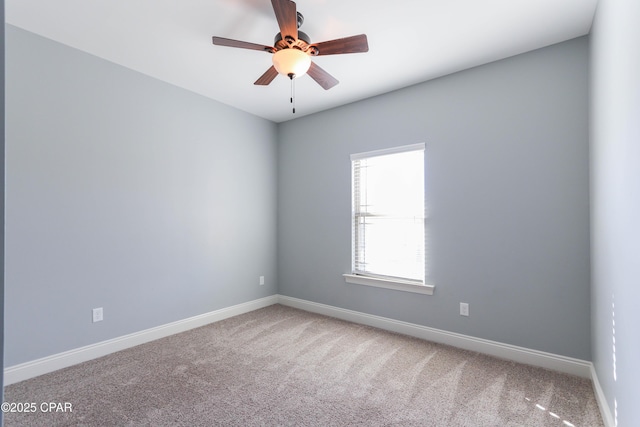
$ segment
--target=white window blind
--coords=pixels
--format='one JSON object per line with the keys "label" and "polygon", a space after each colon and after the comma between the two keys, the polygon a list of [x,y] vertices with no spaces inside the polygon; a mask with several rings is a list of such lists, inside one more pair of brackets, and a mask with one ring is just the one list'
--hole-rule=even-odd
{"label": "white window blind", "polygon": [[386,278],[394,278],[424,283],[425,277],[425,223],[424,180],[424,143],[385,150],[351,155],[352,165],[352,269],[354,274]]}

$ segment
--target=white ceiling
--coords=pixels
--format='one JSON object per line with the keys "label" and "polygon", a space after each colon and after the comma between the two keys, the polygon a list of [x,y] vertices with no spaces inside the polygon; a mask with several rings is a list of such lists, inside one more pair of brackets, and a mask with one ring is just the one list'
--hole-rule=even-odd
{"label": "white ceiling", "polygon": [[454,72],[587,34],[590,30],[597,0],[348,0],[297,0],[297,8],[306,18],[300,29],[317,42],[366,33],[369,41],[369,53],[314,57],[314,61],[341,82],[327,92],[306,75],[296,80],[296,114],[292,115],[290,103],[290,81],[280,75],[267,87],[252,84],[271,66],[271,54],[258,51],[214,46],[211,40],[212,35],[272,46],[278,27],[270,0],[6,0],[6,21],[11,24],[275,122],[281,122],[383,93]]}

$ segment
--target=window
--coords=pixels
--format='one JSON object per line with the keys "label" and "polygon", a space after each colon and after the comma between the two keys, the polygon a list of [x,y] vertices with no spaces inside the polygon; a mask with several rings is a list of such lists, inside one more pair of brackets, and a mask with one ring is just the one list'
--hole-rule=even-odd
{"label": "window", "polygon": [[352,273],[344,275],[347,282],[431,294],[434,286],[425,285],[425,236],[424,143],[396,148],[351,155],[352,167]]}

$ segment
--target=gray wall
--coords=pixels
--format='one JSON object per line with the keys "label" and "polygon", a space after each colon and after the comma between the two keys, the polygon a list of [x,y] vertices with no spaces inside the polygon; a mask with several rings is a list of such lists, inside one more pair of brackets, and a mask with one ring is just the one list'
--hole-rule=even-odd
{"label": "gray wall", "polygon": [[[5,208],[4,199],[5,193],[4,179],[5,175],[5,37],[4,28],[0,36],[0,224],[4,224],[5,212]],[[0,333],[0,366],[4,366],[4,225],[0,229]],[[0,401],[4,402],[3,394],[4,388],[4,380],[3,382],[4,369],[0,373]],[[0,0],[0,16],[1,22],[4,22],[4,0]],[[0,426],[3,425],[3,414],[0,410]]]}
{"label": "gray wall", "polygon": [[[234,109],[8,25],[7,29],[6,244],[6,367],[274,294],[277,290],[276,263],[276,125]],[[105,321],[92,324],[91,309],[103,306]],[[259,287],[258,276],[265,275],[267,284]]]}
{"label": "gray wall", "polygon": [[598,378],[618,426],[640,426],[640,331],[640,311],[638,307],[640,294],[640,2],[633,0],[600,0],[591,35],[591,90],[592,208],[592,264],[593,358]]}
{"label": "gray wall", "polygon": [[[590,361],[590,308],[588,152],[588,39],[583,37],[325,112],[279,125],[278,220],[278,268],[279,294]],[[428,215],[428,276],[436,288],[433,297],[345,283],[341,275],[350,270],[350,153],[420,142],[426,142],[426,191]],[[470,318],[458,316],[460,301],[470,303]]]}

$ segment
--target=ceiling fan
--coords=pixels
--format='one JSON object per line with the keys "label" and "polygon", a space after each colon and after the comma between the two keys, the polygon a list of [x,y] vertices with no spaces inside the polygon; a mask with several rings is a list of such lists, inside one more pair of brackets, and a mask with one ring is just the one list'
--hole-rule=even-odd
{"label": "ceiling fan", "polygon": [[303,15],[297,11],[295,2],[288,0],[271,0],[280,31],[275,37],[274,47],[214,36],[212,41],[215,45],[263,51],[273,54],[273,65],[253,84],[258,85],[269,85],[278,74],[285,75],[292,80],[306,73],[322,87],[327,90],[338,84],[338,80],[310,60],[312,56],[367,52],[368,44],[366,35],[364,34],[317,43],[312,43],[308,35],[298,29],[304,21]]}

